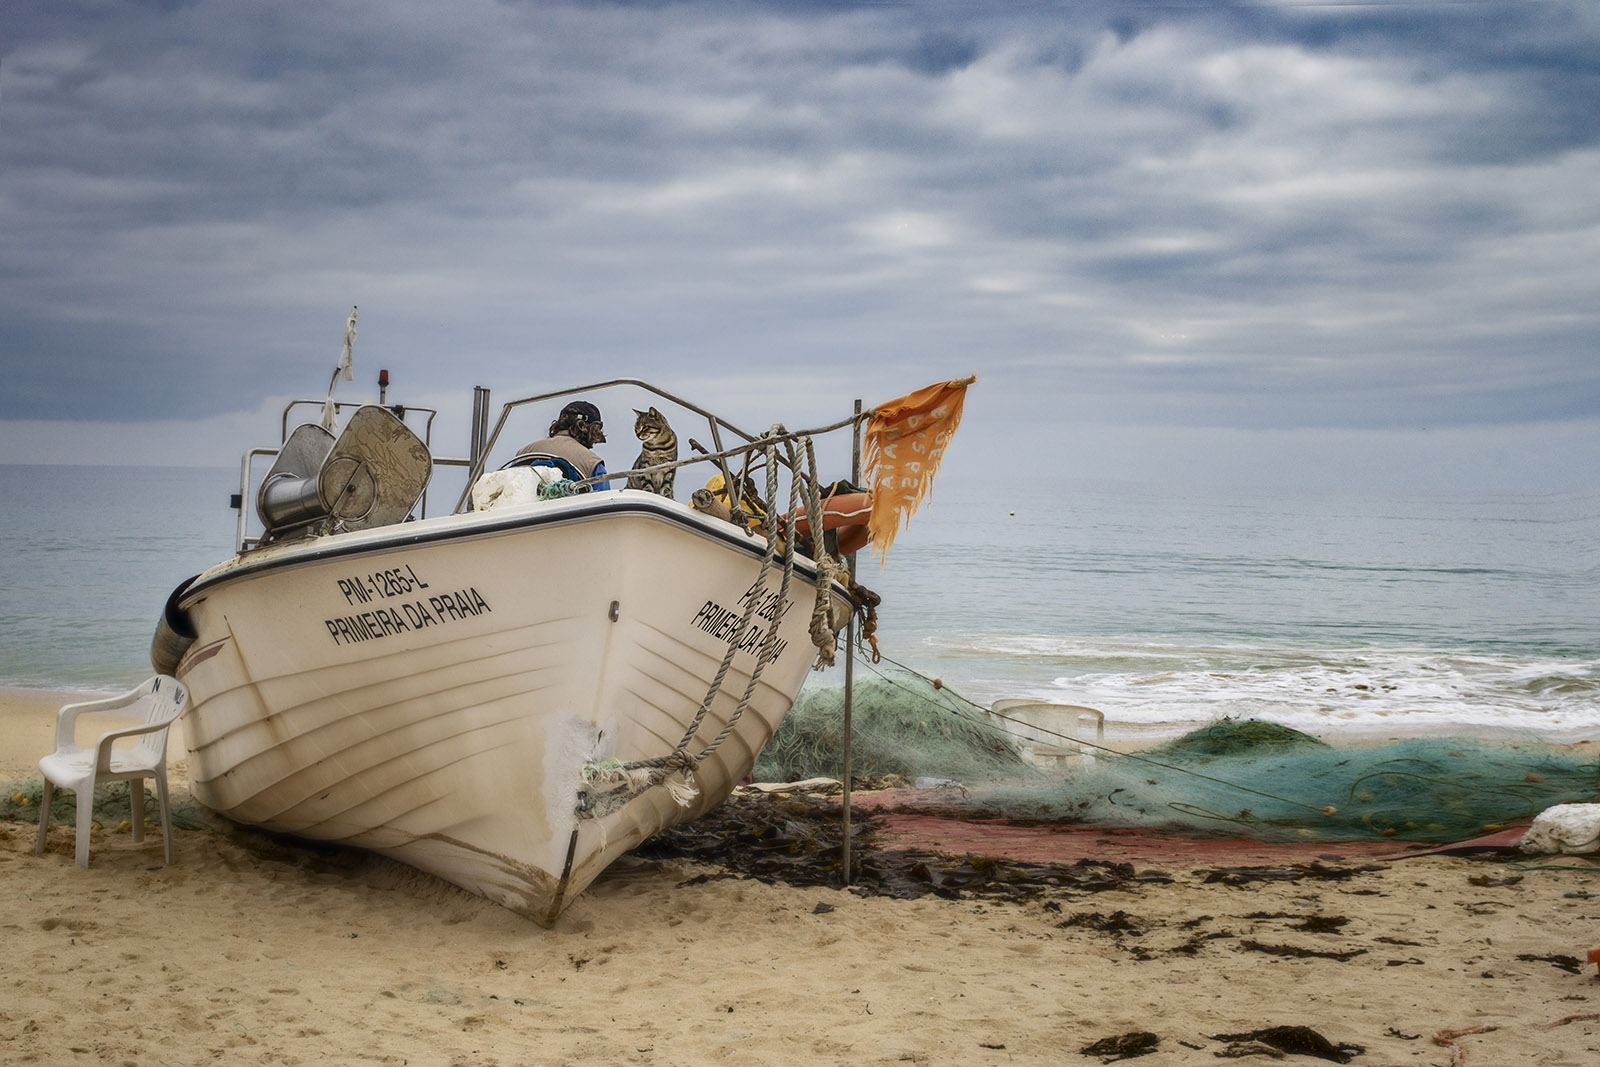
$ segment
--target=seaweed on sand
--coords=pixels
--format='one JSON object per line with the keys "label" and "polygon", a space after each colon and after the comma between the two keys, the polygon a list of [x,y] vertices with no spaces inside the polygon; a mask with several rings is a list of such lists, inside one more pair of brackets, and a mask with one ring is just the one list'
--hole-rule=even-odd
{"label": "seaweed on sand", "polygon": [[[636,854],[657,858],[684,858],[719,866],[735,874],[767,882],[838,887],[842,874],[841,817],[838,804],[806,797],[737,794],[722,805],[691,823],[657,834],[635,850]],[[908,899],[933,894],[949,898],[968,896],[1020,901],[1067,892],[1090,892],[1171,882],[1170,876],[1154,871],[1138,871],[1130,864],[1085,860],[1069,865],[1021,862],[982,856],[950,856],[923,850],[889,850],[875,847],[873,818],[857,813],[852,824],[852,893]]]}

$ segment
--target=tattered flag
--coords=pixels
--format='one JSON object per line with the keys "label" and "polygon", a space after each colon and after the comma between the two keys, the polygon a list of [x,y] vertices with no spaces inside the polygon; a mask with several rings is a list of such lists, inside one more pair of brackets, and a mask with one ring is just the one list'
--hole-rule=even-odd
{"label": "tattered flag", "polygon": [[875,407],[866,425],[864,437],[864,469],[874,499],[868,523],[871,540],[882,559],[898,533],[926,499],[948,443],[960,421],[967,387],[977,381],[975,374],[966,378],[937,383]]}

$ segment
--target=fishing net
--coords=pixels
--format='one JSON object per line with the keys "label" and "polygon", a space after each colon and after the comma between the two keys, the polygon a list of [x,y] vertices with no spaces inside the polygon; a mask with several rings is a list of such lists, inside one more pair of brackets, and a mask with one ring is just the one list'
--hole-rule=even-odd
{"label": "fishing net", "polygon": [[[43,789],[42,779],[35,777],[0,784],[0,820],[37,824]],[[93,819],[103,827],[115,830],[133,817],[128,782],[97,784],[94,793]],[[183,791],[174,789],[170,798],[169,811],[174,829],[199,829],[210,825],[212,820],[206,809],[189,799]],[[77,794],[69,789],[53,790],[51,809],[51,825],[75,827]],[[147,824],[159,818],[158,799],[152,794],[146,797],[144,808]]]}
{"label": "fishing net", "polygon": [[[889,774],[959,781],[965,788],[938,801],[976,816],[1146,827],[1271,840],[1296,839],[1349,840],[1386,837],[1421,842],[1459,841],[1526,819],[1555,804],[1600,801],[1600,761],[1560,746],[1445,738],[1334,746],[1280,724],[1249,719],[1224,719],[1144,752],[1121,754],[1101,749],[1049,769],[1024,762],[1012,736],[994,720],[946,688],[937,689],[913,673],[891,673],[856,686],[853,704],[853,771],[858,775]],[[757,778],[778,781],[840,774],[843,689],[809,690],[757,763]]]}
{"label": "fishing net", "polygon": [[1048,797],[1032,789],[998,784],[981,801],[994,812],[1110,824],[1166,827],[1273,839],[1312,838],[1339,841],[1388,836],[1410,841],[1448,842],[1476,836],[1531,817],[1553,804],[1596,800],[1600,765],[1554,746],[1494,743],[1461,739],[1415,739],[1341,748],[1312,739],[1286,741],[1269,730],[1263,744],[1251,740],[1272,725],[1250,720],[1224,720],[1149,752],[1098,760],[1057,783],[1058,791]]}
{"label": "fishing net", "polygon": [[[910,671],[888,671],[855,684],[852,702],[852,773],[857,776],[899,775],[909,780],[934,779],[976,783],[1034,777],[1034,769],[1024,762],[1012,737],[976,718],[966,700]],[[806,688],[776,734],[762,752],[753,770],[756,780],[780,782],[816,777],[842,778],[844,689],[840,687]]]}

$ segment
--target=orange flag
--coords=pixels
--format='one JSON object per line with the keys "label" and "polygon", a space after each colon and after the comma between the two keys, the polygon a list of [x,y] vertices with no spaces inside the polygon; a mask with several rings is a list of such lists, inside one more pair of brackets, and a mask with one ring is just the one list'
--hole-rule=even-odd
{"label": "orange flag", "polygon": [[960,421],[967,386],[976,382],[976,374],[966,378],[937,383],[876,407],[866,423],[864,468],[873,501],[868,524],[871,540],[883,560],[892,541],[930,493],[933,476],[937,471],[947,444]]}

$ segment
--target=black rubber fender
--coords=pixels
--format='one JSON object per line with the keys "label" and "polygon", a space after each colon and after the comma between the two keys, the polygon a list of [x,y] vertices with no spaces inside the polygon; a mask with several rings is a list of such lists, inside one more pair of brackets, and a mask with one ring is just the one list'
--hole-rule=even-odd
{"label": "black rubber fender", "polygon": [[198,637],[191,619],[178,605],[182,595],[199,575],[195,575],[181,582],[169,595],[153,635],[150,653],[151,666],[160,674],[174,675],[184,655]]}

